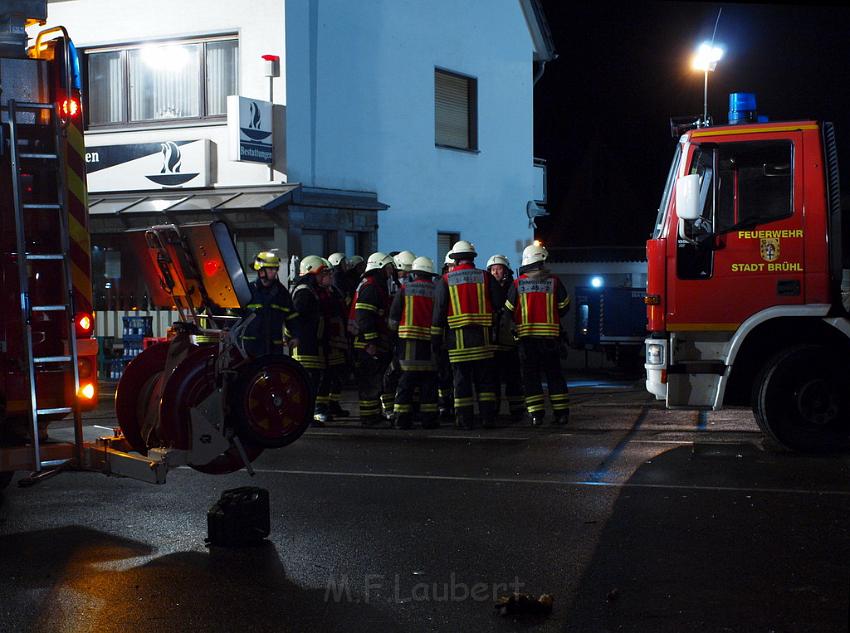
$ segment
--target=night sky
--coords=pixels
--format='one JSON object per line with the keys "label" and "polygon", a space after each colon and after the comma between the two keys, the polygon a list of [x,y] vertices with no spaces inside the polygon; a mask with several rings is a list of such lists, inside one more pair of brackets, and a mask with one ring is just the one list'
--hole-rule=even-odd
{"label": "night sky", "polygon": [[690,59],[699,42],[710,40],[719,8],[723,8],[715,39],[727,52],[709,78],[709,112],[717,125],[727,121],[729,92],[756,92],[759,113],[773,120],[810,118],[835,122],[839,141],[843,198],[850,194],[850,8],[835,6],[647,2],[628,5],[597,3],[576,5],[559,0],[541,0],[560,58],[546,65],[545,74],[535,88],[535,155],[548,160],[549,209],[552,216],[538,221],[538,236],[551,246],[642,246],[651,230],[674,149],[669,123],[670,116],[700,114],[703,106],[703,73],[690,70]]}

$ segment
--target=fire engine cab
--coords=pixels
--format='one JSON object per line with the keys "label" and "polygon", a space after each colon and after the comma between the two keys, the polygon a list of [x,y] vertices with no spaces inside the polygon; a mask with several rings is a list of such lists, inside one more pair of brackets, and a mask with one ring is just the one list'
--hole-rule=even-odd
{"label": "fire engine cab", "polygon": [[648,279],[646,298],[649,334],[646,343],[647,389],[670,407],[720,408],[727,404],[751,405],[761,430],[787,448],[817,452],[850,449],[850,320],[846,298],[850,276],[845,258],[834,125],[811,120],[770,122],[756,114],[754,94],[738,93],[730,96],[730,124],[707,128],[700,123],[680,134],[651,239],[647,241]]}

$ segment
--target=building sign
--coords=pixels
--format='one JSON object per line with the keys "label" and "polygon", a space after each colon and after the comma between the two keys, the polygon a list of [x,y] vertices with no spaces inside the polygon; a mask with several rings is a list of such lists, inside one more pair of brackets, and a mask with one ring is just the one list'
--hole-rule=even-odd
{"label": "building sign", "polygon": [[210,142],[207,138],[190,141],[166,141],[154,143],[115,145],[88,147],[85,155],[88,188],[89,192],[125,191],[159,189],[169,189],[185,187],[206,187],[210,185]]}
{"label": "building sign", "polygon": [[229,159],[236,161],[245,161],[272,164],[274,152],[273,143],[272,108],[271,102],[245,98],[237,95],[227,96],[227,109],[229,152]]}

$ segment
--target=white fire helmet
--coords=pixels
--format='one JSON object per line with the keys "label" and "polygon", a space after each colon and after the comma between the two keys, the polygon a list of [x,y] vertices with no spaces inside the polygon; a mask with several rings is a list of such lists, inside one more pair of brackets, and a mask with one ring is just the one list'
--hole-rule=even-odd
{"label": "white fire helmet", "polygon": [[364,261],[363,257],[358,255],[354,255],[348,258],[348,266],[352,269]]}
{"label": "white fire helmet", "polygon": [[416,258],[415,254],[408,250],[404,250],[394,256],[393,259],[395,266],[398,270],[407,272],[411,271],[413,262]]}
{"label": "white fire helmet", "polygon": [[366,272],[378,269],[383,269],[388,264],[393,265],[393,258],[382,252],[376,252],[369,256],[365,270]]}
{"label": "white fire helmet", "polygon": [[327,259],[334,268],[345,268],[346,263],[347,259],[345,254],[341,252],[336,252],[330,255],[329,255]]}
{"label": "white fire helmet", "polygon": [[524,249],[522,256],[522,267],[526,266],[540,262],[540,263],[545,262],[548,257],[548,251],[542,245],[532,244]]}
{"label": "white fire helmet", "polygon": [[301,275],[312,274],[318,274],[325,270],[329,270],[331,267],[331,263],[326,259],[322,257],[314,255],[309,255],[302,259],[299,266],[299,272]]}
{"label": "white fire helmet", "polygon": [[433,261],[429,257],[421,256],[415,259],[412,263],[412,271],[415,272],[433,274],[434,270]]}
{"label": "white fire helmet", "polygon": [[450,252],[453,259],[466,258],[475,258],[477,255],[474,245],[470,242],[465,240],[460,240],[455,243]]}
{"label": "white fire helmet", "polygon": [[500,264],[504,266],[508,269],[510,269],[510,264],[508,259],[506,256],[499,254],[490,257],[487,262],[486,267],[489,270],[492,265]]}
{"label": "white fire helmet", "polygon": [[444,265],[452,265],[454,264],[454,260],[452,258],[452,252],[450,249],[446,254],[444,260]]}

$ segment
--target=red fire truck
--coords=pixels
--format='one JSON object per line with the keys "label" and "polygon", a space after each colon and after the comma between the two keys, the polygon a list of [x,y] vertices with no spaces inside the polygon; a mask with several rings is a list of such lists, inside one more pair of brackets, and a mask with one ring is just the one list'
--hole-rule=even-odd
{"label": "red fire truck", "polygon": [[850,449],[850,327],[845,236],[842,225],[836,140],[833,124],[813,121],[769,121],[756,115],[754,94],[731,94],[729,125],[686,129],[679,139],[651,239],[647,241],[648,280],[646,297],[649,333],[646,343],[647,390],[671,407],[720,408],[725,405],[751,405],[760,428],[784,447],[816,452]]}
{"label": "red fire truck", "polygon": [[[72,42],[62,27],[41,32],[34,45],[28,48],[25,26],[46,21],[46,2],[4,2],[0,19],[0,60],[2,131],[0,142],[0,266],[2,270],[2,306],[0,312],[0,447],[28,443],[37,451],[50,422],[94,407],[97,402],[97,341],[93,337],[93,324],[89,237],[87,217],[83,138],[80,111],[79,63]],[[11,477],[0,456],[0,487]]]}
{"label": "red fire truck", "polygon": [[[2,306],[0,317],[0,489],[9,484],[15,471],[30,471],[21,484],[32,484],[65,470],[91,470],[163,484],[168,469],[186,465],[205,473],[220,474],[246,467],[265,449],[285,446],[299,438],[311,421],[314,398],[305,370],[291,358],[277,354],[253,359],[244,352],[240,334],[254,316],[245,312],[252,294],[229,230],[223,222],[157,226],[128,236],[154,305],[180,313],[168,339],[144,350],[127,366],[116,389],[115,412],[119,428],[111,437],[87,437],[81,414],[97,405],[97,342],[93,337],[92,296],[78,59],[71,40],[61,26],[41,33],[29,50],[24,26],[46,20],[46,0],[7,0],[0,5],[0,253]],[[48,437],[48,425],[69,415],[73,416],[73,441]]]}

